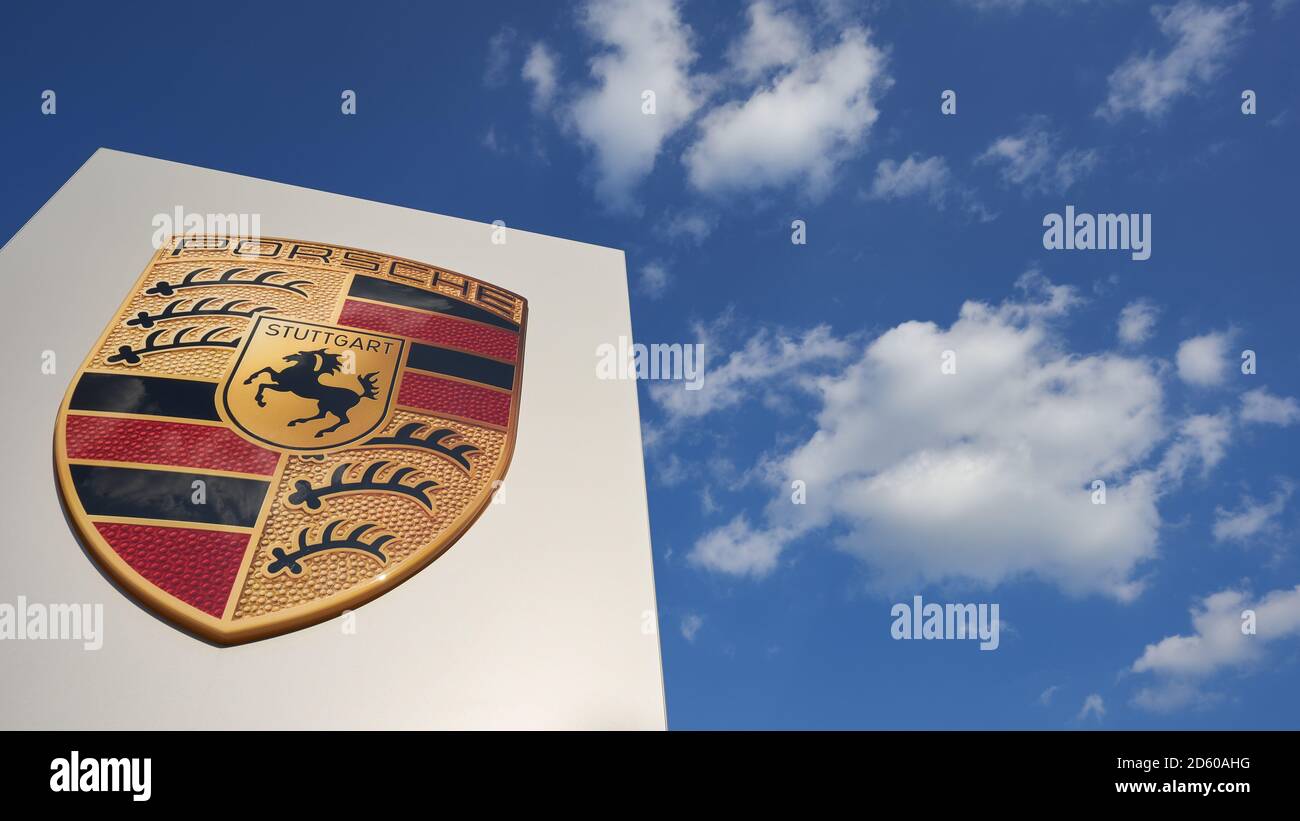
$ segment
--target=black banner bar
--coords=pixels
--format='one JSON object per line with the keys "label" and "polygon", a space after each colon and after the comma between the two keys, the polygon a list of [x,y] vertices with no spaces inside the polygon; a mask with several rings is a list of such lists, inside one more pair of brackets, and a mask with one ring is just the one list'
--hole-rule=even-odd
{"label": "black banner bar", "polygon": [[[68,466],[81,504],[89,516],[115,516],[249,527],[254,526],[269,485],[268,481],[208,474],[77,464]],[[192,500],[196,478],[205,481],[204,502],[196,505]]]}
{"label": "black banner bar", "polygon": [[515,366],[463,352],[417,343],[411,345],[407,361],[408,367],[429,372],[452,376],[508,390],[514,388]]}
{"label": "black banner bar", "polygon": [[[968,814],[1011,808],[1058,815],[1057,808],[1102,805],[1146,813],[1168,806],[1177,814],[1194,804],[1211,813],[1233,812],[1257,802],[1284,808],[1294,793],[1297,733],[1209,732],[992,732],[477,734],[458,732],[451,739],[426,732],[227,732],[57,732],[0,734],[0,786],[11,807],[37,799],[42,807],[194,810],[286,808],[336,814],[341,806],[358,806],[377,817],[407,813],[420,806],[431,808],[455,786],[491,788],[494,809],[504,793],[535,806],[549,799],[627,795],[626,800],[676,806],[702,797],[700,778],[721,779],[708,790],[731,807],[784,799],[829,807],[851,801],[866,813],[930,819],[936,806],[953,806]],[[119,772],[135,775],[134,786],[114,791],[68,790],[74,757],[87,786]],[[430,748],[456,748],[460,753],[430,761]],[[149,800],[134,800],[143,793],[147,758]]]}
{"label": "black banner bar", "polygon": [[357,274],[349,291],[349,296],[429,311],[472,320],[515,331],[519,329],[518,324],[488,310],[433,292],[399,283]]}
{"label": "black banner bar", "polygon": [[152,415],[200,420],[219,421],[214,401],[216,384],[202,381],[121,374],[87,372],[81,376],[70,401],[70,410],[112,412]]}

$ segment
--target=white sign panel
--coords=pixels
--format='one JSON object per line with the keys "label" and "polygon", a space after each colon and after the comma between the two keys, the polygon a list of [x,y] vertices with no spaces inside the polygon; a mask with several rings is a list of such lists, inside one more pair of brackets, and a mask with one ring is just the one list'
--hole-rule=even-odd
{"label": "white sign panel", "polygon": [[7,532],[0,560],[0,729],[664,728],[665,714],[637,396],[633,380],[597,378],[597,348],[632,336],[623,253],[616,250],[100,149],[0,252],[5,376],[0,506]]}

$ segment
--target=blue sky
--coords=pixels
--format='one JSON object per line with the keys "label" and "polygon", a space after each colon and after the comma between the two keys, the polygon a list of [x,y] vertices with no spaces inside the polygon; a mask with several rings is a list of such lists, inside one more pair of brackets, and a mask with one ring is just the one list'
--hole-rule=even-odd
{"label": "blue sky", "polygon": [[[705,389],[665,381],[640,385],[670,725],[674,727],[983,728],[1300,727],[1300,563],[1296,556],[1296,444],[1300,429],[1294,205],[1300,113],[1300,4],[1011,0],[843,3],[583,2],[498,4],[482,11],[418,4],[314,4],[298,9],[231,3],[218,16],[164,5],[152,13],[46,2],[12,10],[0,70],[6,181],[0,232],[7,240],[99,145],[626,249],[638,341],[706,344]],[[919,594],[934,602],[997,603],[1004,623],[999,649],[983,653],[973,641],[893,641],[890,608]],[[1152,255],[1142,262],[1121,251],[1045,251],[1042,218],[1069,205],[1084,213],[1150,213]],[[341,90],[357,91],[357,115],[340,115]],[[1107,481],[1107,505],[1091,504],[1092,480]],[[40,114],[42,90],[56,90],[57,114]],[[807,483],[807,505],[790,503],[791,481]],[[940,113],[943,90],[957,91],[957,114]],[[1258,114],[1242,114],[1242,89],[1256,92]],[[1257,373],[1240,373],[1242,350],[1256,351]],[[957,373],[939,372],[943,350],[956,352]],[[1257,633],[1240,633],[1244,609],[1256,611]],[[791,243],[792,220],[805,221],[807,244]],[[642,90],[655,90],[655,114],[642,114]]]}

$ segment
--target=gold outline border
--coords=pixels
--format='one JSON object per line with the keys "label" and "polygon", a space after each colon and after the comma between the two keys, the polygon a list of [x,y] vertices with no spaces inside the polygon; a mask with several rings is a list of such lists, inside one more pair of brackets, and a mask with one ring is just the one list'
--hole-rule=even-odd
{"label": "gold outline border", "polygon": [[[494,485],[505,477],[513,459],[522,397],[522,382],[529,303],[522,296],[486,283],[521,300],[519,344],[512,395],[511,412],[501,458],[485,483],[485,491],[477,503],[466,507],[438,538],[413,553],[393,570],[331,596],[273,613],[241,620],[215,618],[162,591],[133,570],[107,543],[83,508],[72,483],[66,448],[66,421],[73,392],[116,325],[111,318],[69,384],[59,408],[54,431],[54,463],[60,500],[79,538],[102,569],[140,603],[166,621],[220,645],[234,645],[267,638],[317,624],[377,598],[418,573],[452,547],[489,507],[495,491]],[[113,318],[120,316],[134,297],[143,279],[169,249],[165,246],[157,250],[117,308]],[[270,237],[288,242],[318,244],[398,259],[390,255],[326,243]],[[248,555],[230,595],[239,596],[252,559]],[[269,489],[259,516],[259,526],[266,509],[277,501],[274,489]],[[261,534],[256,528],[250,535],[250,550]],[[435,419],[441,415],[422,411]],[[226,611],[234,612],[228,599]],[[429,263],[407,260],[431,267]]]}

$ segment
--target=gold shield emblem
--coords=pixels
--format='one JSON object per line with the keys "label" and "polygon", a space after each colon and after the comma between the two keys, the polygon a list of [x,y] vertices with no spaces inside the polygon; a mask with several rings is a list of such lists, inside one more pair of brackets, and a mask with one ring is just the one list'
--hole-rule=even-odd
{"label": "gold shield emblem", "polygon": [[221,414],[235,429],[259,443],[295,451],[321,451],[357,442],[375,431],[389,416],[405,348],[405,340],[389,336],[274,317],[257,316],[221,390]]}
{"label": "gold shield emblem", "polygon": [[483,512],[507,473],[518,425],[527,306],[524,298],[483,281],[429,264],[334,245],[279,238],[186,237],[174,239],[157,252],[95,345],[66,394],[56,423],[55,454],[59,488],[70,518],[96,561],[142,603],[172,622],[222,644],[248,641],[307,626],[377,597],[426,566],[455,542]]}

